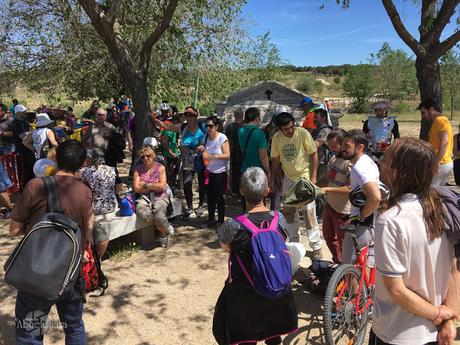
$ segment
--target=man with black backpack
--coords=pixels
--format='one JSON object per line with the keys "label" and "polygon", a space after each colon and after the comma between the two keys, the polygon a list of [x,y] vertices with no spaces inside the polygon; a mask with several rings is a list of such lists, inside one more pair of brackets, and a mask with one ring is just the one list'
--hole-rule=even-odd
{"label": "man with black backpack", "polygon": [[[5,265],[6,272],[5,279],[11,284],[15,281],[18,289],[15,312],[16,324],[16,337],[18,344],[42,344],[45,330],[48,325],[47,317],[52,305],[56,306],[65,335],[67,345],[79,345],[86,344],[85,328],[82,317],[85,285],[82,277],[80,260],[83,254],[83,262],[87,261],[88,255],[85,249],[88,243],[93,241],[92,234],[94,220],[91,190],[74,175],[83,165],[86,158],[86,151],[82,144],[75,140],[68,140],[58,146],[56,156],[59,169],[55,176],[46,180],[39,178],[33,179],[26,185],[21,198],[11,213],[10,235],[14,236],[25,235],[19,247]],[[56,275],[46,274],[52,269],[60,273],[65,265],[63,257],[72,256],[73,268],[68,270],[62,281],[53,281]],[[21,269],[25,272],[34,271],[49,279],[44,278],[35,282],[26,282],[20,274]],[[27,261],[48,263],[37,268],[24,265]],[[74,243],[73,247],[68,247],[63,239],[63,233],[68,234],[69,243]],[[56,298],[51,297],[56,286],[60,288]],[[46,247],[39,247],[46,242]],[[38,284],[35,289],[32,283]],[[43,220],[47,216],[47,223]],[[73,252],[67,253],[72,248]]]}

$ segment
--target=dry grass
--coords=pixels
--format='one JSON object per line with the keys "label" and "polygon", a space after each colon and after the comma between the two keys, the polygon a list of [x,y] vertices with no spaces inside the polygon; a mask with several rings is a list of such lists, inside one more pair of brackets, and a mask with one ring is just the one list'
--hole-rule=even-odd
{"label": "dry grass", "polygon": [[[399,129],[401,137],[418,137],[420,128],[420,116],[419,112],[411,112],[409,113],[397,114],[398,118],[397,119],[399,125]],[[367,114],[345,114],[340,120],[340,127],[346,130],[362,128],[364,122],[367,118]],[[451,122],[455,135],[459,130],[460,116],[460,112],[456,112],[453,117]]]}

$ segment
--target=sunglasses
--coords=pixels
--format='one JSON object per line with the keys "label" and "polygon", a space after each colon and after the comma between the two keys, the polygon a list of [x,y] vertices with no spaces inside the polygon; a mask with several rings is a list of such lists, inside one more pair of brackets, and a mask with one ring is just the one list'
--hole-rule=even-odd
{"label": "sunglasses", "polygon": [[213,128],[216,126],[213,124],[206,124],[206,127],[209,128]]}
{"label": "sunglasses", "polygon": [[141,159],[152,158],[152,155],[141,155]]}
{"label": "sunglasses", "polygon": [[189,112],[185,112],[184,115],[186,117],[195,117],[197,116],[193,113]]}

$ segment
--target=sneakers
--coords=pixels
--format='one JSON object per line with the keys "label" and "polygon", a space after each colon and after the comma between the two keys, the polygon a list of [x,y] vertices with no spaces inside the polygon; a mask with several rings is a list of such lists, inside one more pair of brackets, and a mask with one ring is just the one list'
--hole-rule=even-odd
{"label": "sneakers", "polygon": [[201,206],[199,206],[195,211],[196,216],[200,217],[203,216],[204,212],[204,208]]}
{"label": "sneakers", "polygon": [[187,210],[186,208],[182,217],[184,219],[192,219],[197,218],[197,214],[192,210],[194,209],[191,209],[187,208]]}
{"label": "sneakers", "polygon": [[320,249],[316,249],[318,250],[314,250],[312,254],[312,259],[313,261],[317,261],[322,259],[322,250]]}
{"label": "sneakers", "polygon": [[173,226],[170,224],[168,227],[168,235],[174,235],[175,231]]}
{"label": "sneakers", "polygon": [[165,235],[165,236],[159,238],[159,242],[161,247],[166,248],[169,246],[169,235]]}

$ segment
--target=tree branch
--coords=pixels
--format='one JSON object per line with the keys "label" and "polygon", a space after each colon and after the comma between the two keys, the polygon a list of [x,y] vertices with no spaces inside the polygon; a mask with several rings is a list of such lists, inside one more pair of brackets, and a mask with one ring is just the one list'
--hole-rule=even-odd
{"label": "tree branch", "polygon": [[437,17],[434,22],[432,29],[430,33],[430,41],[433,42],[437,41],[440,39],[442,32],[452,16],[454,15],[456,6],[460,3],[460,0],[444,0],[441,7]]}
{"label": "tree branch", "polygon": [[145,73],[147,72],[152,50],[153,45],[159,40],[164,32],[168,27],[171,21],[177,7],[179,0],[169,0],[168,5],[165,10],[161,21],[157,27],[147,38],[143,43],[139,59],[139,64],[138,66],[139,70]]}
{"label": "tree branch", "polygon": [[107,19],[108,22],[113,26],[117,17],[119,9],[120,9],[121,5],[121,4],[123,0],[113,0],[113,2],[111,6],[106,15]]}
{"label": "tree branch", "polygon": [[381,0],[389,17],[398,35],[412,50],[417,56],[426,54],[425,48],[409,33],[405,27],[395,6],[392,0]]}
{"label": "tree branch", "polygon": [[439,44],[437,46],[434,50],[435,53],[434,56],[437,60],[449,50],[454,47],[454,45],[460,41],[460,31],[457,31],[448,38]]}

